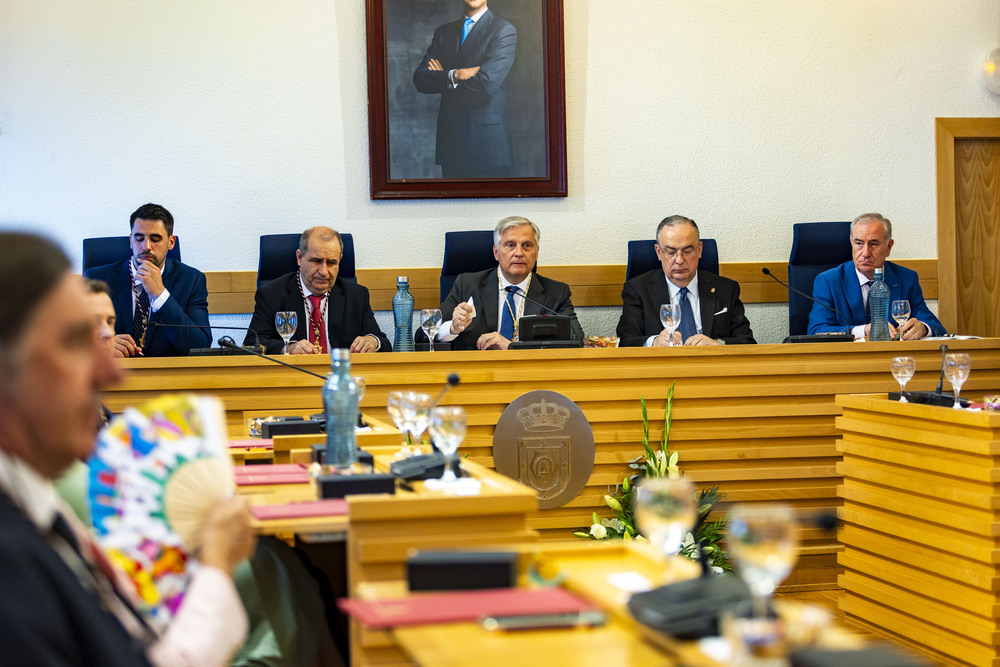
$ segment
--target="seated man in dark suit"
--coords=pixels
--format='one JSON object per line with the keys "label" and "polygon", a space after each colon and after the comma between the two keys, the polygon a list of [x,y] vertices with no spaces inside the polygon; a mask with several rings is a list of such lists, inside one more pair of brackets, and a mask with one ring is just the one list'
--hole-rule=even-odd
{"label": "seated man in dark suit", "polygon": [[[536,224],[523,217],[513,216],[499,221],[494,232],[494,253],[500,267],[480,272],[459,275],[441,308],[443,320],[436,340],[451,341],[454,350],[489,349],[507,349],[514,337],[518,321],[522,315],[538,315],[550,313],[540,303],[557,314],[571,317],[572,339],[583,341],[583,332],[572,305],[570,287],[564,283],[542,277],[534,272],[538,258],[540,233]],[[507,286],[518,286],[517,293],[507,292]]]}
{"label": "seated man in dark suit", "polygon": [[[884,279],[890,290],[890,301],[906,299],[910,304],[912,317],[901,326],[903,340],[912,340],[930,336],[942,336],[948,333],[926,305],[916,272],[886,260],[893,245],[891,222],[879,213],[866,213],[854,219],[850,228],[853,260],[818,275],[814,283],[813,294],[815,301],[810,312],[808,333],[843,332],[849,327],[856,338],[867,338],[870,330],[870,318],[866,308],[869,283],[874,277],[875,269],[884,267]],[[890,333],[895,337],[899,332],[893,321],[889,321]]]}
{"label": "seated man in dark suit", "polygon": [[[117,357],[187,356],[192,348],[211,346],[211,330],[209,326],[206,280],[203,273],[187,265],[168,258],[167,253],[175,244],[173,216],[164,207],[150,203],[140,207],[130,217],[132,257],[115,263],[93,268],[84,273],[86,277],[103,281],[110,286],[117,317],[114,342]],[[188,325],[184,327],[161,327],[157,324]]]}
{"label": "seated man in dark suit", "polygon": [[664,346],[669,344],[668,331],[662,327],[659,315],[660,306],[665,303],[680,303],[682,308],[680,327],[674,334],[674,341],[689,345],[751,344],[755,341],[739,295],[740,290],[738,282],[697,269],[702,249],[697,223],[688,218],[676,215],[662,220],[657,229],[656,253],[663,267],[630,279],[625,283],[622,292],[623,308],[617,328],[620,346]]}
{"label": "seated man in dark suit", "polygon": [[28,234],[0,233],[0,282],[8,287],[0,293],[0,591],[0,640],[6,665],[135,665],[224,664],[246,635],[247,622],[232,580],[233,569],[253,551],[254,535],[246,502],[238,496],[220,501],[210,512],[202,532],[198,567],[176,616],[162,634],[141,620],[134,586],[122,583],[122,576],[55,492],[52,481],[73,463],[90,455],[100,418],[98,409],[101,390],[123,377],[98,329],[82,280],[71,274],[69,262],[62,250],[50,241]]}
{"label": "seated man in dark suit", "polygon": [[342,241],[338,231],[325,227],[312,227],[303,232],[296,254],[299,270],[277,278],[258,289],[255,295],[255,307],[250,327],[254,333],[248,334],[243,344],[250,345],[259,340],[268,354],[281,354],[285,343],[276,329],[275,314],[282,311],[297,312],[297,328],[290,340],[289,354],[324,354],[335,348],[349,349],[353,353],[391,351],[391,344],[376,322],[370,303],[368,289],[353,282],[337,279],[342,252]]}

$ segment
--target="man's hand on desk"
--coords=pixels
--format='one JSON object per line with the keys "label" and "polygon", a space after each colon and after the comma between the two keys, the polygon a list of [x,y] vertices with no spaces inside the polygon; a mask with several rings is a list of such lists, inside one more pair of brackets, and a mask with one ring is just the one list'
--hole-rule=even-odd
{"label": "man's hand on desk", "polygon": [[929,335],[930,331],[927,325],[914,318],[909,318],[900,328],[902,335],[902,340],[915,340],[920,339]]}
{"label": "man's hand on desk", "polygon": [[481,350],[494,349],[507,350],[511,341],[498,333],[499,332],[492,332],[490,333],[484,334],[477,340],[477,348]]}

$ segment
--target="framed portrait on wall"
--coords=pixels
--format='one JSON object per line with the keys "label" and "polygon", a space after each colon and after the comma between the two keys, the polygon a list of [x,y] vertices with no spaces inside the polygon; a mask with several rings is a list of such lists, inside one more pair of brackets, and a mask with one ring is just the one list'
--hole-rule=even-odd
{"label": "framed portrait on wall", "polygon": [[367,0],[367,38],[371,199],[515,197],[567,196],[566,137],[562,0]]}

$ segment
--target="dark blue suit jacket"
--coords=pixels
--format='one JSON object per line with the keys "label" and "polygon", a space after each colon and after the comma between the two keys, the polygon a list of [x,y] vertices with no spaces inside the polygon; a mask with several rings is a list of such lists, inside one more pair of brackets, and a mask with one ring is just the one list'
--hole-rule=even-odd
{"label": "dark blue suit jacket", "polygon": [[0,591],[0,639],[4,664],[59,666],[81,665],[119,667],[148,665],[143,653],[113,615],[102,608],[96,595],[85,590],[73,572],[28,519],[5,494],[0,493]]}
{"label": "dark blue suit jacket", "polygon": [[[209,322],[206,280],[203,273],[187,265],[168,258],[165,262],[163,277],[164,286],[170,293],[170,297],[157,312],[151,314],[143,349],[143,357],[187,356],[192,348],[211,347],[212,337]],[[115,334],[132,333],[133,319],[131,277],[128,264],[131,259],[93,268],[84,273],[86,277],[105,281],[110,286],[117,318]],[[197,325],[205,328],[169,328],[152,326],[157,323],[171,324]]]}
{"label": "dark blue suit jacket", "polygon": [[[813,296],[817,301],[831,305],[838,311],[848,317],[848,321],[823,305],[814,303],[810,312],[808,333],[843,332],[848,328],[867,323],[863,297],[853,260],[818,275],[814,283]],[[911,316],[928,325],[931,329],[930,336],[941,336],[947,333],[937,318],[926,305],[916,272],[886,260],[885,265],[885,281],[890,289],[890,301],[904,299],[910,302]],[[891,325],[896,326],[895,322],[890,319]]]}
{"label": "dark blue suit jacket", "polygon": [[[285,343],[278,333],[275,324],[275,313],[281,311],[295,311],[297,315],[297,327],[289,343],[304,339],[308,328],[304,303],[298,284],[298,272],[291,272],[268,283],[257,290],[255,296],[255,307],[250,328],[256,335],[248,333],[243,345],[252,345],[259,339],[267,354],[280,354]],[[330,349],[350,347],[355,338],[364,335],[375,335],[380,341],[380,352],[392,352],[392,345],[377,323],[370,305],[370,299],[368,289],[354,282],[338,279],[331,290],[328,305],[328,343]]]}
{"label": "dark blue suit jacket", "polygon": [[[516,28],[487,10],[474,26],[463,44],[461,40],[465,17],[438,28],[422,61],[414,72],[413,81],[417,90],[422,93],[441,95],[437,126],[436,163],[444,166],[454,162],[492,168],[510,166],[512,153],[505,84],[505,80],[514,62],[517,37]],[[448,79],[449,70],[480,66],[478,74],[451,89]],[[428,70],[428,61],[438,59],[444,71]]]}

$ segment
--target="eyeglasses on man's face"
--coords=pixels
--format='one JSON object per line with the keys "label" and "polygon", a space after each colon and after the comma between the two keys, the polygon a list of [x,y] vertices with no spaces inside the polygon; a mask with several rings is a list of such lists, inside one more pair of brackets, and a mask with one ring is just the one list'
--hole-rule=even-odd
{"label": "eyeglasses on man's face", "polygon": [[676,258],[679,254],[684,258],[689,258],[695,254],[697,247],[693,245],[689,245],[679,249],[667,246],[660,245],[659,248],[661,253],[670,259]]}

